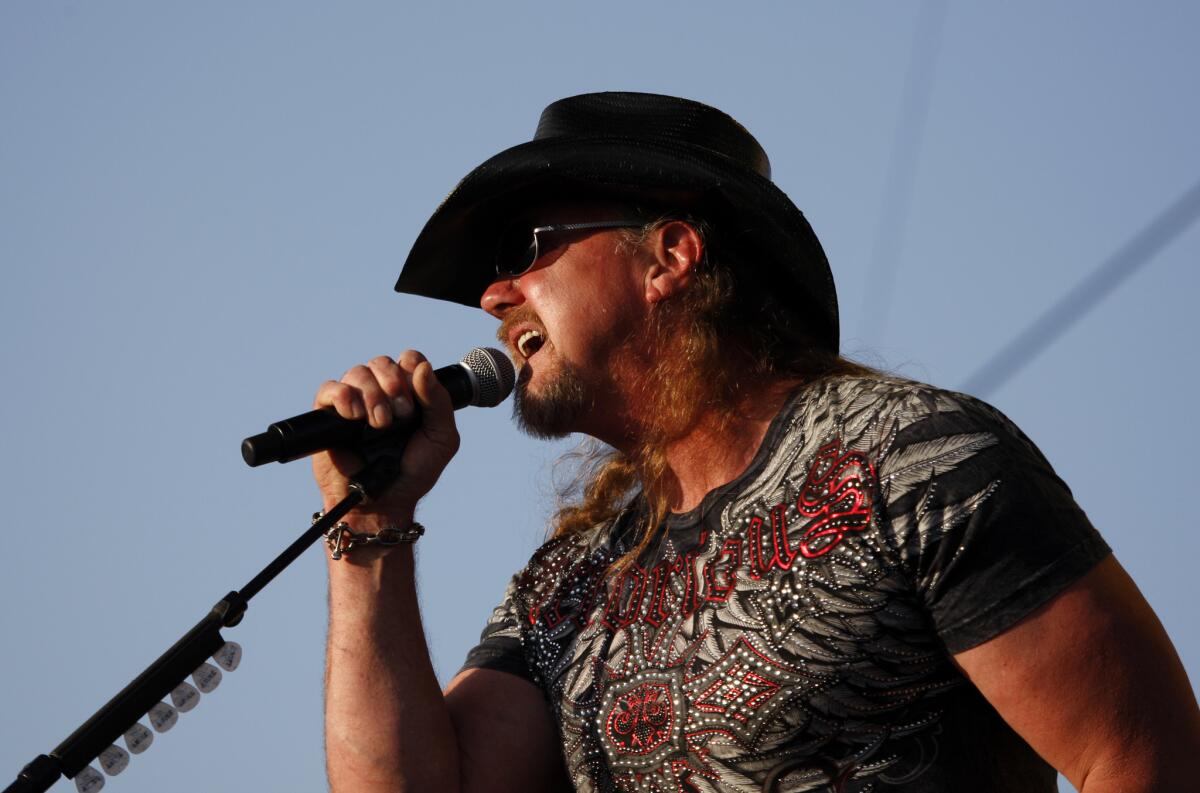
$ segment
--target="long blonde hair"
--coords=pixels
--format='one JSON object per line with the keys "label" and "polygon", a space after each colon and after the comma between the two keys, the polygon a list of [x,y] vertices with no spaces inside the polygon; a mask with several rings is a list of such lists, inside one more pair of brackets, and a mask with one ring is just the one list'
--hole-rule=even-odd
{"label": "long blonde hair", "polygon": [[636,504],[637,514],[629,550],[611,567],[611,573],[625,569],[651,545],[670,509],[673,483],[666,461],[666,445],[694,429],[701,420],[717,423],[709,428],[720,434],[750,395],[748,390],[814,380],[840,374],[868,374],[874,370],[812,346],[786,340],[760,324],[746,323],[737,302],[746,285],[733,279],[735,263],[727,252],[713,249],[714,232],[705,222],[687,218],[662,217],[624,235],[621,246],[641,246],[656,229],[672,219],[683,219],[697,229],[705,241],[705,254],[685,292],[657,305],[648,336],[657,354],[655,367],[642,375],[638,384],[647,415],[656,417],[636,449],[626,454],[594,442],[586,443],[562,461],[573,465],[574,474],[559,491],[560,506],[554,517],[553,537],[572,535],[613,521]]}

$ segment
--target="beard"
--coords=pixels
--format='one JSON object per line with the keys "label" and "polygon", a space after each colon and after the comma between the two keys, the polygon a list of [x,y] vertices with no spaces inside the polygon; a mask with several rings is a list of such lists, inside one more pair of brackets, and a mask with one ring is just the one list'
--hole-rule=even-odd
{"label": "beard", "polygon": [[539,393],[532,393],[529,388],[529,369],[523,369],[515,388],[513,413],[519,429],[530,436],[541,439],[557,439],[565,437],[578,428],[580,419],[591,406],[581,371],[571,363],[560,361],[560,369],[551,381],[544,385]]}

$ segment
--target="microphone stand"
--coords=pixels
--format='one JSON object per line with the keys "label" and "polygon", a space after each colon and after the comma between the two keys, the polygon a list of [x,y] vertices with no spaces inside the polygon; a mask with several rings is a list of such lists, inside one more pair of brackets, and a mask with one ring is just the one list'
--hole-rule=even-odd
{"label": "microphone stand", "polygon": [[49,754],[41,754],[24,767],[15,780],[2,793],[44,793],[63,775],[73,778],[104,750],[111,745],[190,674],[226,643],[219,629],[236,626],[241,620],[250,600],[301,554],[310,545],[322,536],[354,507],[379,495],[399,476],[403,445],[367,457],[369,461],[349,484],[350,493],[293,542],[240,590],[230,592],[214,605],[206,616]]}

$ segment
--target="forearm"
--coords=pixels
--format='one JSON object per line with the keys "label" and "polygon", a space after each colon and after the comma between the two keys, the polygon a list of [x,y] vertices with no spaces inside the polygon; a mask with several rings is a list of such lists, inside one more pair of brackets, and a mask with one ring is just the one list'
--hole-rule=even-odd
{"label": "forearm", "polygon": [[1154,725],[1142,723],[1105,749],[1100,757],[1095,758],[1076,786],[1080,793],[1187,793],[1196,789],[1196,779],[1200,771],[1197,750],[1200,745],[1200,716],[1194,703],[1179,703],[1174,714],[1167,713],[1163,723]]}
{"label": "forearm", "polygon": [[330,783],[333,791],[452,791],[458,789],[458,746],[446,706],[429,658],[417,603],[411,546],[399,546],[383,557],[373,552],[348,554],[341,560],[330,563],[330,613],[326,674],[326,758]]}
{"label": "forearm", "polygon": [[1157,767],[1147,767],[1139,770],[1124,768],[1118,769],[1110,773],[1099,772],[1090,774],[1078,788],[1079,793],[1186,793],[1195,789],[1195,777],[1189,776],[1182,780],[1176,769]]}

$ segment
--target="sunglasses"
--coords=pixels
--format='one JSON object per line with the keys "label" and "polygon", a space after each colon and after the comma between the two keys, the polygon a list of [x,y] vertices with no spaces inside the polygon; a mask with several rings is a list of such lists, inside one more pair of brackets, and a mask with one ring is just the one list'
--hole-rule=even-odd
{"label": "sunglasses", "polygon": [[624,228],[639,228],[645,225],[645,221],[621,220],[611,220],[550,225],[533,227],[514,225],[501,234],[497,244],[495,265],[497,276],[503,278],[520,276],[532,268],[544,251],[542,239],[551,234],[589,230]]}

